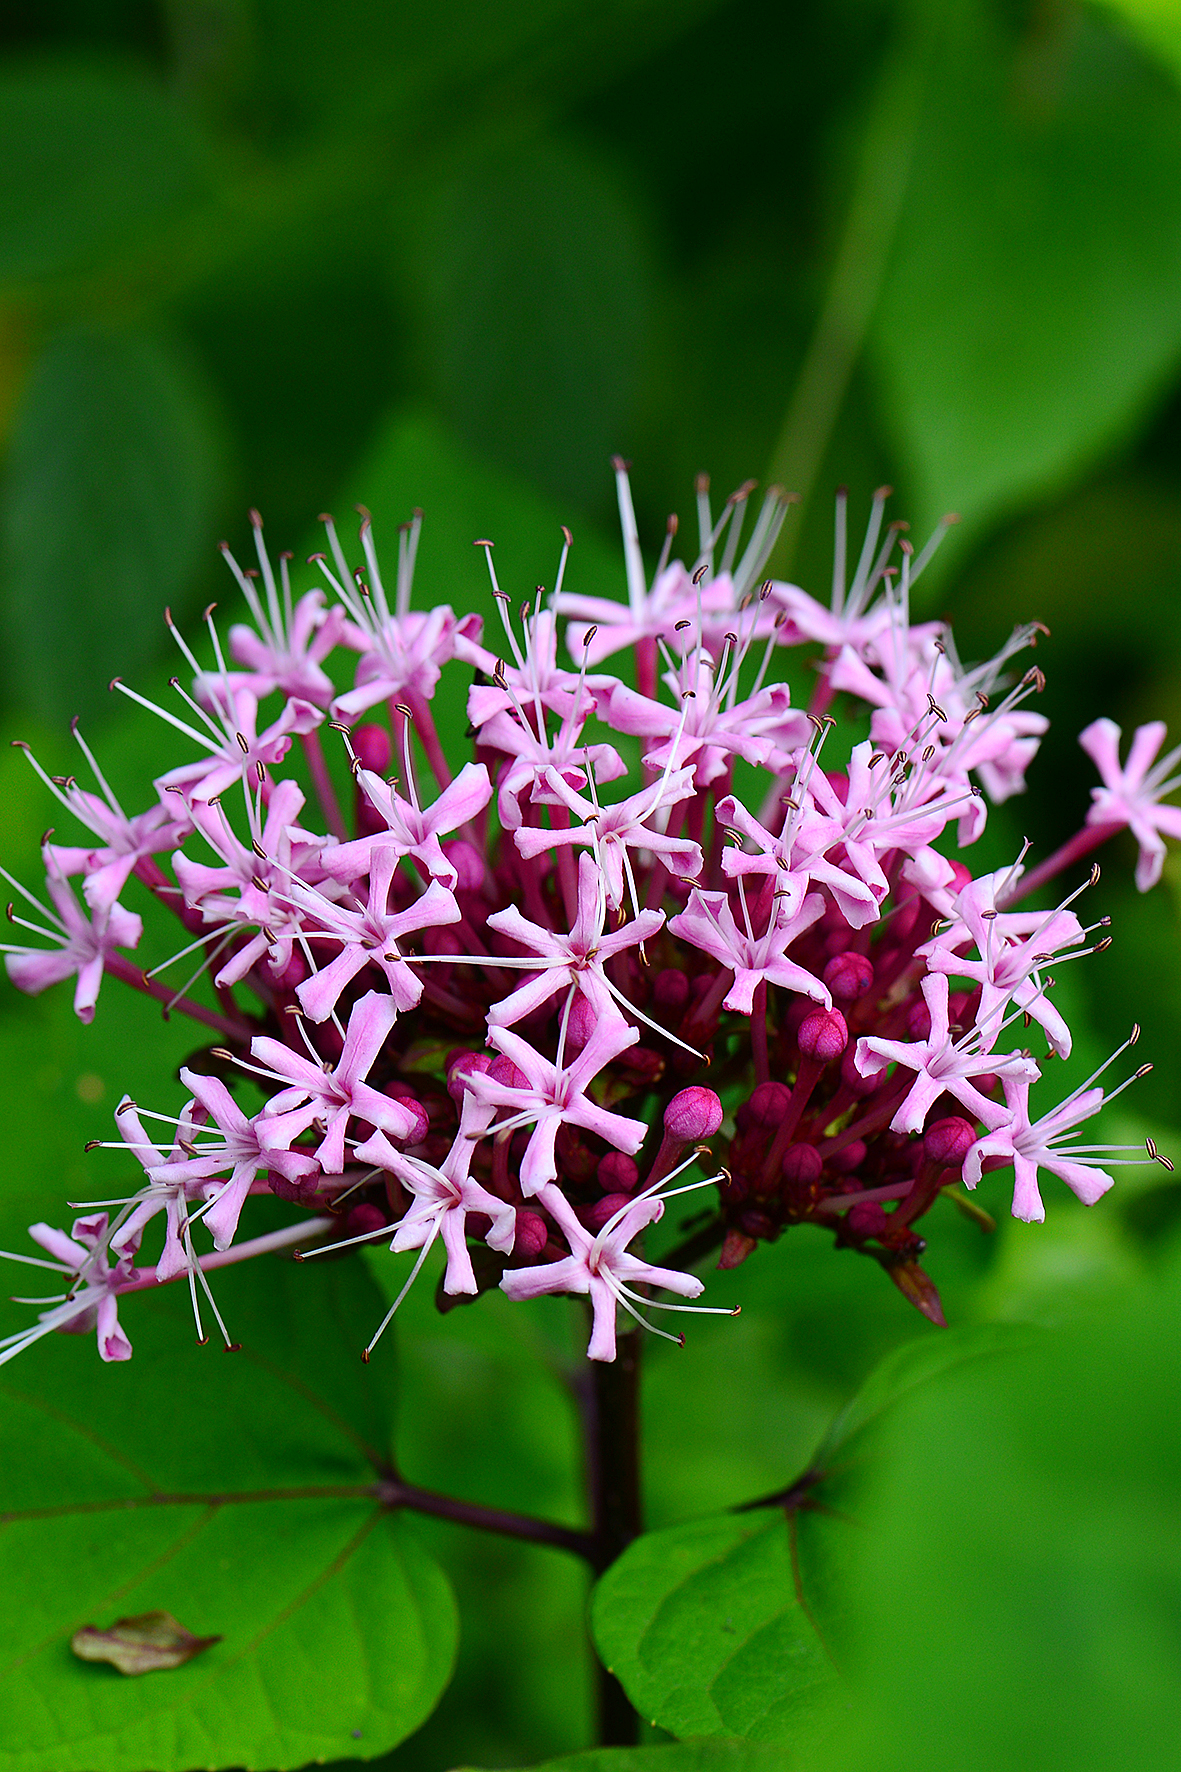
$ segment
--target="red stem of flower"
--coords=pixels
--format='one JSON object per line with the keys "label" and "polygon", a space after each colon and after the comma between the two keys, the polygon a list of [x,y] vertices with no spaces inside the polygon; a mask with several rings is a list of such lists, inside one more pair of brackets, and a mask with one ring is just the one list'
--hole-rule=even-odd
{"label": "red stem of flower", "polygon": [[318,730],[301,735],[301,742],[319,804],[329,827],[340,842],[348,841],[349,834],[327,766]]}
{"label": "red stem of flower", "polygon": [[245,1021],[234,1021],[182,995],[178,997],[165,985],[147,976],[119,954],[111,954],[105,957],[104,966],[105,972],[162,1003],[165,1007],[166,1017],[176,1010],[211,1028],[231,1041],[249,1041],[253,1030]]}
{"label": "red stem of flower", "polygon": [[1035,891],[1042,885],[1090,853],[1125,826],[1113,823],[1085,826],[1044,861],[1021,878],[1000,902],[998,908],[1008,909]]}

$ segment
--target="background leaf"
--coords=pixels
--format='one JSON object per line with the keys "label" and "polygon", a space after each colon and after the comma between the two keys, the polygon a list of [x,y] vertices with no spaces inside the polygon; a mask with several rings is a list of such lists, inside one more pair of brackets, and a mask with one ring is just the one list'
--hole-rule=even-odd
{"label": "background leaf", "polygon": [[[291,1768],[312,1759],[384,1752],[422,1723],[449,1678],[457,1638],[454,1604],[444,1577],[404,1517],[384,1514],[369,1491],[388,1438],[393,1359],[366,1368],[354,1357],[380,1313],[380,1296],[356,1260],[310,1269],[266,1257],[215,1277],[219,1302],[244,1350],[229,1356],[196,1346],[183,1286],[126,1298],[122,1318],[136,1349],[132,1362],[95,1373],[92,1349],[74,1338],[52,1337],[5,1370],[0,1395],[6,1445],[0,1542],[6,1605],[0,1666],[0,1766],[19,1772],[51,1764],[62,1772],[182,1772],[195,1764]],[[224,1640],[166,1678],[135,1683],[134,1695],[112,1669],[78,1664],[67,1645],[78,1626],[161,1608]]]}
{"label": "background leaf", "polygon": [[1181,308],[1174,297],[1181,273],[1181,220],[1171,201],[1181,177],[1181,95],[1162,73],[1087,12],[1067,10],[1045,40],[1006,41],[992,10],[974,4],[940,14],[946,33],[928,77],[929,97],[915,149],[910,187],[870,344],[885,413],[909,467],[919,509],[910,512],[920,530],[950,508],[980,529],[998,514],[1064,483],[1111,445],[1158,395],[1181,355]]}
{"label": "background leaf", "polygon": [[121,249],[205,195],[211,183],[209,151],[192,120],[142,69],[116,65],[35,62],[9,65],[0,75],[0,162],[6,170],[0,189],[0,283],[19,283],[81,269],[104,253]]}
{"label": "background leaf", "polygon": [[495,458],[556,498],[590,509],[598,504],[611,455],[629,451],[651,295],[651,253],[634,201],[604,156],[564,143],[528,146],[481,159],[448,184],[427,207],[416,192],[416,228],[400,230],[411,238],[425,365],[430,393],[460,440],[495,452]]}
{"label": "background leaf", "polygon": [[9,642],[6,672],[10,694],[25,707],[63,721],[99,706],[111,675],[131,675],[155,649],[154,629],[165,605],[186,599],[213,543],[219,449],[207,398],[183,353],[168,341],[134,333],[72,332],[49,345],[33,371],[15,430],[2,513]]}

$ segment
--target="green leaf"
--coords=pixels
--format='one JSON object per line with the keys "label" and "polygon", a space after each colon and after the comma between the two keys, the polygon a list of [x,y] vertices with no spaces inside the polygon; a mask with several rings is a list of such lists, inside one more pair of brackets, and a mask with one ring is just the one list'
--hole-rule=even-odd
{"label": "green leaf", "polygon": [[641,1536],[609,1570],[595,1588],[591,1625],[600,1654],[643,1716],[676,1734],[738,1736],[773,1742],[793,1740],[831,1684],[833,1670],[794,1581],[788,1519],[780,1508],[713,1517]]}
{"label": "green leaf", "polygon": [[60,719],[93,709],[104,698],[112,675],[132,675],[156,648],[163,607],[189,597],[213,547],[218,451],[215,429],[202,389],[183,355],[165,339],[90,331],[67,334],[51,343],[36,365],[15,425],[2,512],[8,638],[7,691],[26,708]]}
{"label": "green leaf", "polygon": [[[405,1518],[382,1511],[371,1488],[388,1439],[392,1361],[363,1366],[355,1356],[380,1314],[380,1296],[355,1260],[314,1269],[265,1258],[214,1276],[220,1306],[243,1351],[197,1347],[183,1286],[128,1296],[120,1314],[136,1350],[130,1363],[99,1368],[89,1341],[55,1335],[4,1369],[0,1403],[7,1454],[1,1484],[0,1583],[7,1599],[0,1634],[0,1766],[7,1772],[179,1772],[198,1764],[279,1767],[386,1752],[425,1720],[447,1682],[455,1650],[455,1610],[447,1582]],[[224,1639],[164,1680],[137,1683],[134,1703],[113,1668],[79,1665],[67,1648],[81,1626],[159,1609],[171,1612],[197,1631]]]}
{"label": "green leaf", "polygon": [[[706,1739],[639,1748],[598,1748],[548,1761],[529,1772],[783,1772],[784,1760],[780,1749],[743,1741]],[[478,1772],[477,1768],[458,1768],[455,1772]]]}
{"label": "green leaf", "polygon": [[919,1701],[924,1760],[962,1772],[1009,1772],[1084,1765],[1096,1772],[1173,1772],[1181,1691],[1176,1622],[1181,1614],[1181,1544],[1174,1526],[1181,1500],[1181,1432],[1173,1403],[1181,1378],[1177,1328],[1181,1281],[1174,1251],[1171,1274],[1122,1289],[1098,1318],[1058,1326],[1018,1359],[964,1368],[906,1399],[885,1432],[881,1462],[863,1497],[864,1548],[846,1587],[856,1624],[848,1661],[853,1708],[821,1764],[840,1772],[877,1772],[882,1744],[915,1727]]}
{"label": "green leaf", "polygon": [[1181,77],[1181,15],[1174,0],[1099,0],[1104,8],[1120,18],[1131,34],[1162,61],[1176,75]]}
{"label": "green leaf", "polygon": [[915,147],[911,181],[870,342],[886,415],[912,478],[920,527],[952,509],[977,528],[1069,481],[1124,435],[1166,384],[1181,354],[1181,309],[1174,297],[1181,274],[1181,93],[1123,38],[1082,9],[1061,8],[1045,41],[1012,46],[1002,38],[997,10],[977,5],[938,10],[945,35],[928,77],[928,99]]}
{"label": "green leaf", "polygon": [[611,168],[587,150],[564,144],[529,144],[527,148],[484,158],[456,178],[424,211],[423,194],[415,191],[411,293],[419,296],[423,316],[424,356],[435,399],[459,438],[565,503],[600,509],[611,497],[610,456],[628,448],[648,315],[652,255],[634,205]]}
{"label": "green leaf", "polygon": [[0,77],[0,162],[6,170],[0,185],[0,282],[25,282],[83,268],[102,254],[137,238],[197,199],[208,187],[207,153],[189,118],[156,83],[134,68],[48,63],[9,66]]}
{"label": "green leaf", "polygon": [[829,1641],[833,1625],[840,1626],[839,1577],[849,1553],[848,1509],[860,1490],[868,1433],[903,1400],[949,1371],[1028,1345],[1028,1332],[1010,1325],[988,1325],[925,1337],[888,1354],[825,1435],[804,1476],[761,1508],[715,1515],[642,1536],[601,1578],[592,1601],[592,1627],[600,1653],[643,1716],[678,1735],[732,1735],[769,1742],[796,1742],[826,1710],[836,1674]]}

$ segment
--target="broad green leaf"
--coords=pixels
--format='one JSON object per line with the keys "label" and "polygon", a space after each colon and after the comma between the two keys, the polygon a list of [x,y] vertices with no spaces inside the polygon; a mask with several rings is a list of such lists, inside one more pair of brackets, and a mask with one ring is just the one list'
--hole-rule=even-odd
{"label": "broad green leaf", "polygon": [[157,648],[163,607],[189,598],[213,546],[218,446],[202,389],[181,353],[165,339],[86,330],[52,341],[35,367],[15,424],[3,501],[4,600],[9,638],[6,675],[7,693],[26,709],[63,720],[104,703],[110,677],[133,674]]}
{"label": "broad green leaf", "polygon": [[[708,1739],[639,1748],[600,1748],[561,1757],[533,1768],[529,1772],[785,1772],[782,1749],[743,1741]],[[456,1772],[478,1772],[477,1768],[458,1768]]]}
{"label": "broad green leaf", "polygon": [[608,1570],[595,1589],[591,1622],[599,1652],[643,1716],[676,1734],[738,1736],[773,1742],[791,1742],[824,1697],[833,1678],[832,1666],[795,1585],[788,1520],[779,1508],[718,1516],[644,1535]]}
{"label": "broad green leaf", "polygon": [[961,1772],[1009,1772],[1084,1765],[1096,1772],[1170,1772],[1177,1762],[1177,1719],[1181,1706],[1176,1620],[1181,1613],[1181,1544],[1174,1526],[1181,1500],[1181,1437],[1174,1401],[1181,1378],[1177,1333],[1181,1285],[1175,1259],[1169,1277],[1125,1288],[1099,1317],[1058,1327],[1016,1360],[965,1367],[906,1399],[885,1430],[882,1460],[862,1499],[864,1550],[847,1588],[856,1623],[847,1664],[853,1708],[821,1764],[835,1772],[877,1772],[882,1746],[920,1725],[925,1761]]}
{"label": "broad green leaf", "polygon": [[611,498],[610,457],[628,448],[647,320],[651,253],[636,210],[613,170],[587,150],[568,145],[531,143],[524,149],[483,159],[457,176],[427,207],[416,191],[409,261],[422,309],[426,364],[434,396],[459,438],[515,471],[566,505],[600,509]]}
{"label": "broad green leaf", "polygon": [[[388,1440],[392,1362],[362,1366],[356,1356],[380,1310],[380,1298],[360,1263],[347,1261],[313,1269],[264,1258],[214,1276],[219,1305],[243,1351],[196,1347],[184,1287],[129,1296],[120,1314],[136,1350],[128,1364],[99,1367],[88,1338],[50,1337],[4,1369],[0,1397],[6,1458],[0,1485],[5,1522],[0,1545],[5,1612],[0,1632],[0,1765],[8,1772],[180,1772],[197,1764],[269,1768],[384,1753],[424,1721],[448,1680],[455,1647],[454,1607],[447,1582],[407,1521],[382,1511],[372,1490]],[[195,1633],[222,1638],[192,1662],[130,1688],[113,1668],[81,1665],[67,1649],[75,1630],[150,1611],[169,1611]]]}
{"label": "broad green leaf", "polygon": [[917,137],[909,192],[872,332],[871,353],[885,412],[911,476],[920,528],[947,510],[958,510],[976,528],[1068,481],[1123,435],[1167,382],[1181,354],[1181,309],[1174,297],[1181,274],[1181,95],[1167,77],[1092,14],[1063,7],[1039,53],[1003,38],[997,11],[977,4],[937,11],[945,35],[928,76],[928,99]]}
{"label": "broad green leaf", "polygon": [[208,187],[207,152],[184,111],[151,78],[131,67],[44,62],[9,65],[0,78],[0,163],[6,168],[0,186],[0,282],[19,283],[82,268],[104,253],[132,241],[199,198]]}
{"label": "broad green leaf", "polygon": [[921,1338],[890,1353],[833,1423],[801,1479],[759,1508],[710,1516],[640,1537],[606,1573],[595,1590],[591,1622],[599,1651],[642,1714],[676,1734],[731,1735],[784,1743],[797,1741],[828,1703],[835,1675],[831,1635],[840,1618],[841,1573],[850,1553],[849,1508],[856,1512],[866,1457],[866,1434],[908,1396],[957,1369],[1027,1345],[1029,1334],[1015,1325],[985,1326]]}

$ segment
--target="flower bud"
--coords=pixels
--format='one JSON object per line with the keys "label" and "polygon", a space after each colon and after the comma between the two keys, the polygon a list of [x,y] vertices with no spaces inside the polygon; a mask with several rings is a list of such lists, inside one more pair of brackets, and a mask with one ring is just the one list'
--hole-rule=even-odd
{"label": "flower bud", "polygon": [[713,1090],[700,1086],[691,1086],[679,1092],[669,1103],[664,1112],[664,1126],[668,1134],[685,1142],[694,1142],[711,1137],[721,1127],[724,1112],[720,1099]]}
{"label": "flower bud", "polygon": [[378,775],[384,775],[388,767],[391,754],[391,740],[389,732],[382,726],[375,724],[366,724],[357,728],[352,735],[352,743],[355,754],[362,767]]}
{"label": "flower bud", "polygon": [[447,1090],[453,1101],[461,1104],[466,1089],[465,1078],[476,1074],[487,1074],[491,1069],[494,1060],[490,1054],[460,1050],[448,1054],[447,1063]]}
{"label": "flower bud", "polygon": [[871,1237],[880,1237],[887,1230],[889,1223],[889,1216],[877,1202],[863,1202],[848,1209],[845,1222],[850,1233],[859,1240]]}
{"label": "flower bud", "polygon": [[630,1194],[637,1185],[639,1178],[639,1169],[633,1158],[620,1151],[609,1151],[600,1160],[597,1167],[597,1181],[606,1193]]}
{"label": "flower bud", "polygon": [[827,1158],[828,1168],[839,1174],[851,1174],[856,1172],[865,1160],[867,1153],[866,1141],[856,1139]]}
{"label": "flower bud", "polygon": [[572,1002],[566,1021],[566,1034],[565,1051],[568,1056],[575,1056],[583,1050],[593,1035],[598,1018],[590,1001],[580,991]]}
{"label": "flower bud", "polygon": [[907,1030],[909,1038],[916,1041],[925,1041],[930,1038],[932,1024],[930,1012],[925,1001],[921,999],[911,1005],[907,1015]]}
{"label": "flower bud", "polygon": [[538,1214],[527,1209],[518,1208],[515,1217],[515,1237],[512,1254],[532,1261],[538,1258],[546,1247],[549,1235],[545,1222]]}
{"label": "flower bud", "polygon": [[963,1117],[951,1116],[936,1122],[926,1130],[923,1141],[923,1148],[926,1158],[939,1166],[950,1168],[959,1167],[978,1136],[974,1129]]}
{"label": "flower bud", "polygon": [[589,1207],[578,1211],[578,1216],[587,1229],[596,1233],[622,1208],[630,1204],[630,1196],[625,1193],[612,1193],[606,1195]]}
{"label": "flower bud", "polygon": [[866,955],[847,950],[835,955],[827,964],[822,975],[824,983],[836,1001],[848,1003],[865,994],[873,984],[874,976],[873,965]]}
{"label": "flower bud", "polygon": [[355,1237],[375,1233],[388,1225],[387,1216],[377,1204],[367,1201],[363,1201],[351,1208],[346,1217],[344,1227],[345,1237]]}
{"label": "flower bud", "polygon": [[791,1090],[782,1082],[771,1080],[758,1085],[753,1092],[747,1105],[747,1123],[769,1129],[779,1125],[786,1114],[791,1097]]}
{"label": "flower bud", "polygon": [[790,1188],[809,1189],[819,1180],[824,1164],[814,1145],[795,1143],[787,1146],[783,1153],[781,1168],[784,1181]]}
{"label": "flower bud", "polygon": [[658,1014],[678,1018],[686,1008],[690,994],[690,981],[682,971],[669,968],[658,973],[653,983],[653,1005]]}
{"label": "flower bud", "polygon": [[427,1137],[430,1130],[430,1120],[426,1110],[405,1084],[395,1082],[385,1086],[382,1092],[390,1099],[416,1117],[416,1125],[402,1137],[402,1142],[411,1145],[419,1144]]}
{"label": "flower bud", "polygon": [[462,838],[453,838],[442,845],[444,853],[456,871],[458,877],[455,889],[461,891],[476,891],[482,888],[488,874],[483,858],[473,844]]}
{"label": "flower bud", "polygon": [[810,1012],[801,1024],[796,1038],[801,1055],[825,1064],[840,1056],[848,1044],[848,1027],[840,1010],[826,1010],[817,1008]]}

